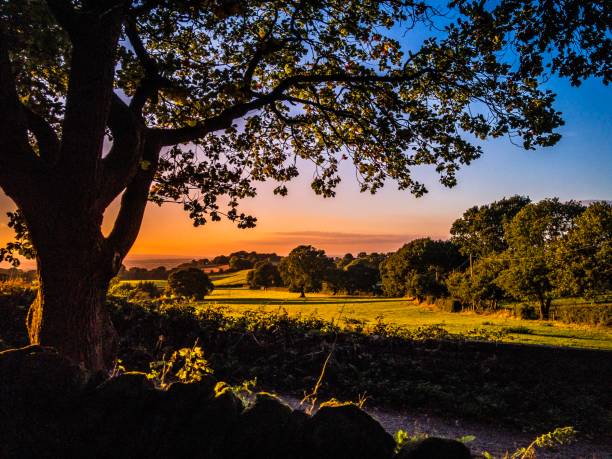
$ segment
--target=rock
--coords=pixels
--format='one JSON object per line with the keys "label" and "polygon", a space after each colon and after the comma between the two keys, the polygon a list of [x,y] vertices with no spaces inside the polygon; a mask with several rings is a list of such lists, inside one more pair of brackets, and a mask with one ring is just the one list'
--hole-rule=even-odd
{"label": "rock", "polygon": [[[244,408],[240,399],[228,388],[219,383],[214,391],[207,397],[201,396],[208,393],[207,383],[194,383],[196,387],[190,388],[191,384],[171,388],[165,395],[163,418],[160,425],[161,430],[153,457],[204,457],[208,459],[224,458],[223,452],[226,439],[232,430]],[[190,393],[193,397],[193,403],[189,404]]]}
{"label": "rock", "polygon": [[61,356],[53,349],[35,345],[6,351],[0,353],[0,428],[0,457],[23,457],[23,452],[28,451],[29,456],[42,458],[51,457],[64,457],[65,445],[75,444],[77,434],[74,427],[77,421],[74,414],[77,407],[81,391],[87,380],[88,374],[68,359]]}
{"label": "rock", "polygon": [[160,405],[160,398],[159,393],[143,372],[128,372],[107,380],[85,395],[81,417],[85,424],[82,437],[89,440],[90,457],[138,457],[143,455],[148,451],[152,430],[152,420]]}
{"label": "rock", "polygon": [[204,375],[201,381],[187,384],[183,383],[173,383],[167,390],[165,396],[165,403],[173,408],[173,410],[179,410],[183,411],[190,410],[196,411],[201,407],[208,403],[215,395],[215,387],[217,384],[217,379],[211,375]]}
{"label": "rock", "polygon": [[306,457],[310,458],[359,459],[387,459],[392,457],[395,444],[393,439],[378,422],[358,407],[352,404],[347,404],[338,406],[324,406],[311,418],[307,420],[305,426],[304,441]]}
{"label": "rock", "polygon": [[471,459],[472,457],[469,448],[459,441],[433,437],[429,437],[415,444],[406,446],[396,455],[397,459]]}
{"label": "rock", "polygon": [[290,457],[295,457],[295,452],[300,449],[301,437],[301,428],[304,423],[304,419],[301,415],[295,416],[291,408],[274,395],[266,393],[256,394],[255,402],[243,412],[228,438],[225,450],[225,458],[245,459],[254,457],[254,450],[262,457],[269,459],[284,459]]}
{"label": "rock", "polygon": [[127,372],[118,376],[106,380],[96,388],[96,396],[101,399],[117,400],[127,398],[137,399],[146,398],[146,394],[154,389],[154,385],[147,377],[145,373],[139,372]]}

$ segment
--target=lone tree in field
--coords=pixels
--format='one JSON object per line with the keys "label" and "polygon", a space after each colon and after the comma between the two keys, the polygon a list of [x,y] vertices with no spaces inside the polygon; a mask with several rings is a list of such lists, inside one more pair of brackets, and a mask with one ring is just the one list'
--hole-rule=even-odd
{"label": "lone tree in field", "polygon": [[197,300],[201,300],[213,291],[214,287],[207,274],[197,268],[187,268],[172,272],[168,278],[168,288],[171,293],[182,297],[191,298]]}
{"label": "lone tree in field", "polygon": [[[0,3],[0,186],[19,209],[10,219],[20,238],[2,255],[35,254],[41,288],[27,318],[30,341],[51,346],[92,370],[107,367],[114,357],[116,336],[104,305],[108,285],[136,239],[147,202],[179,202],[197,225],[226,216],[242,227],[254,226],[255,219],[236,210],[239,199],[255,195],[254,182],[272,179],[280,183],[274,192],[284,195],[284,183],[297,175],[296,157],[315,164],[314,191],[333,197],[341,159],[354,162],[363,190],[376,191],[388,177],[418,196],[427,190],[410,174],[416,165],[432,165],[445,186],[454,186],[456,169],[479,157],[482,151],[467,139],[511,136],[526,148],[555,144],[561,117],[552,107],[554,95],[539,88],[539,78],[551,72],[570,77],[574,84],[591,75],[610,80],[610,10],[604,1],[576,1],[502,0],[488,10],[485,2],[454,0],[446,17],[425,2],[406,0],[367,1],[359,0],[5,0]],[[105,209],[119,196],[122,204],[109,235],[100,232]],[[415,30],[410,50],[393,38]],[[227,212],[220,208],[218,197],[230,198]],[[428,29],[438,37],[417,42]]]}
{"label": "lone tree in field", "polygon": [[305,297],[305,292],[316,292],[320,291],[327,274],[331,270],[336,269],[332,260],[326,256],[324,250],[319,250],[311,246],[302,245],[295,248],[284,258],[281,261],[278,268],[284,283],[290,291],[299,292],[301,298]]}

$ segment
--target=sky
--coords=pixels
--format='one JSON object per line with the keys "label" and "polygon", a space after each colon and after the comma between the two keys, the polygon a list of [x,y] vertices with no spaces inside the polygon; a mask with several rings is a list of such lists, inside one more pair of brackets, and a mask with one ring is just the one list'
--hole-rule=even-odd
{"label": "sky", "polygon": [[[343,180],[337,189],[337,197],[328,199],[315,195],[309,186],[313,171],[307,164],[300,164],[301,176],[289,184],[289,196],[273,196],[274,184],[265,183],[258,186],[258,197],[241,202],[241,209],[258,217],[257,228],[241,230],[229,221],[213,222],[195,229],[180,206],[169,204],[160,207],[149,203],[140,234],[127,259],[128,265],[138,264],[146,259],[204,258],[239,250],[274,252],[284,255],[298,244],[310,244],[323,249],[330,255],[341,255],[347,252],[394,251],[410,240],[419,237],[448,238],[450,225],[469,207],[487,203],[516,194],[525,195],[536,201],[548,197],[558,197],[562,200],[612,200],[612,91],[596,80],[589,80],[578,88],[572,88],[566,80],[553,79],[545,86],[558,94],[556,109],[562,112],[566,124],[558,131],[564,136],[556,146],[527,152],[504,139],[482,142],[484,155],[458,173],[458,186],[448,189],[439,184],[435,173],[430,169],[415,169],[414,174],[428,186],[429,194],[417,199],[407,191],[399,191],[392,181],[375,195],[360,193],[352,165],[345,163],[341,168]],[[13,237],[4,214],[15,207],[8,198],[0,194],[0,245],[7,242]],[[106,212],[103,230],[108,231],[116,214],[117,202]]]}

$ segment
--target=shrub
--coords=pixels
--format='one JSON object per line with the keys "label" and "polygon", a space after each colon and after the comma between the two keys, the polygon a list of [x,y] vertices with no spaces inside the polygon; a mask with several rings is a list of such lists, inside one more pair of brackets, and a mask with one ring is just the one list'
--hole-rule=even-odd
{"label": "shrub", "polygon": [[112,284],[109,290],[109,294],[136,300],[152,299],[159,298],[163,292],[154,282],[148,281],[143,282],[133,283],[127,282],[123,282]]}
{"label": "shrub", "polygon": [[0,282],[0,302],[3,304],[9,304],[15,306],[29,306],[33,301],[36,296],[36,289],[31,286],[31,285],[20,280],[13,280],[11,281]]}
{"label": "shrub", "polygon": [[197,268],[188,268],[175,271],[168,277],[168,287],[171,293],[181,297],[192,298],[197,300],[201,300],[213,290],[214,286],[207,275],[201,270]]}
{"label": "shrub", "polygon": [[532,334],[533,332],[532,330],[527,327],[523,326],[515,326],[511,327],[503,327],[502,330],[504,333],[513,334]]}
{"label": "shrub", "polygon": [[534,320],[538,319],[538,314],[534,306],[529,304],[521,304],[516,306],[515,305],[514,315],[524,320]]}
{"label": "shrub", "polygon": [[438,309],[448,312],[459,312],[463,309],[463,305],[458,299],[448,298],[443,298],[435,300],[435,304]]}
{"label": "shrub", "polygon": [[584,305],[577,304],[573,305],[567,305],[555,306],[555,307],[552,313],[555,319],[566,323],[570,323],[596,325],[611,326],[612,324],[612,304],[604,304]]}

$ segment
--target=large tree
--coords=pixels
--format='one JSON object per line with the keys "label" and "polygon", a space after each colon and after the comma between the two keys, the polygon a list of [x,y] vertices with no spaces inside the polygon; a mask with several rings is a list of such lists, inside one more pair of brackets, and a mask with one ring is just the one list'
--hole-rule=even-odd
{"label": "large tree", "polygon": [[[238,199],[256,194],[253,181],[278,180],[277,194],[287,193],[283,183],[297,175],[296,157],[311,161],[316,167],[313,189],[326,196],[334,195],[339,161],[349,158],[356,166],[363,190],[375,191],[390,177],[418,196],[427,190],[411,176],[416,165],[433,165],[445,185],[454,186],[456,170],[482,154],[468,139],[508,136],[521,139],[524,148],[552,145],[559,139],[560,114],[552,108],[554,95],[539,88],[540,78],[550,71],[569,76],[575,84],[592,74],[610,80],[610,11],[605,2],[502,0],[490,8],[486,2],[452,1],[453,14],[443,14],[423,2],[407,0],[3,0],[0,4],[0,187],[16,204],[28,238],[36,255],[41,289],[27,319],[31,342],[51,345],[91,369],[105,368],[113,359],[116,337],[104,306],[106,288],[137,237],[147,201],[181,203],[197,225],[220,219],[223,212],[241,227],[253,226],[254,218],[237,211]],[[121,207],[109,235],[100,230],[106,207],[121,195]],[[417,31],[404,47],[394,37]],[[229,198],[229,208],[225,213],[216,200],[220,195]],[[419,42],[417,37],[430,30],[433,37]],[[550,70],[542,55],[551,51]]]}
{"label": "large tree", "polygon": [[442,296],[446,293],[445,278],[453,270],[458,268],[465,263],[465,259],[460,254],[456,245],[449,241],[433,240],[429,238],[419,238],[406,244],[383,261],[380,266],[380,271],[383,292],[389,296],[398,296],[411,295],[420,300],[429,295],[436,296]]}
{"label": "large tree", "polygon": [[564,286],[558,282],[560,266],[556,262],[556,254],[576,224],[576,219],[586,210],[581,204],[571,201],[563,203],[557,197],[526,205],[505,227],[505,238],[509,246],[503,256],[506,267],[499,275],[496,282],[509,293],[517,298],[534,300],[538,302],[540,319],[548,319],[552,300],[563,293]]}
{"label": "large tree", "polygon": [[591,204],[575,221],[575,225],[569,232],[566,239],[558,248],[555,259],[558,266],[558,277],[557,281],[562,287],[565,293],[571,295],[582,295],[588,298],[595,299],[601,296],[606,297],[612,293],[612,204],[601,201]]}
{"label": "large tree", "polygon": [[507,243],[504,236],[504,225],[512,220],[517,213],[531,201],[528,197],[518,196],[513,196],[485,205],[472,207],[466,210],[461,217],[453,222],[450,231],[453,242],[458,245],[462,254],[471,259],[502,252],[507,249]]}
{"label": "large tree", "polygon": [[309,245],[300,245],[292,250],[288,255],[281,260],[278,269],[284,283],[290,291],[299,292],[301,297],[305,297],[305,292],[316,292],[320,291],[329,271],[336,269],[332,259],[326,256],[324,251],[315,248]]}

